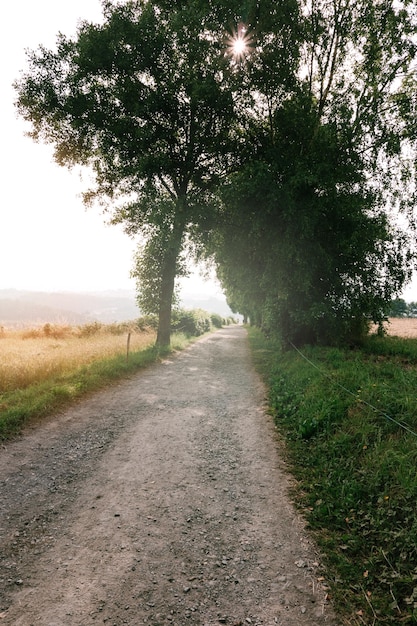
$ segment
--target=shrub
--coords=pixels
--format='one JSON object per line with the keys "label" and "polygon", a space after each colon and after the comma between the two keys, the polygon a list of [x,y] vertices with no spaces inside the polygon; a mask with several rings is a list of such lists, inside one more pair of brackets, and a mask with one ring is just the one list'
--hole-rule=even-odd
{"label": "shrub", "polygon": [[118,336],[128,333],[131,329],[131,325],[129,322],[115,323],[117,322],[110,324],[106,325],[105,330],[107,333]]}
{"label": "shrub", "polygon": [[44,336],[48,338],[61,339],[65,338],[73,334],[73,330],[71,326],[67,325],[53,325],[47,322],[43,327],[42,331]]}
{"label": "shrub", "polygon": [[45,336],[44,332],[42,328],[33,328],[22,331],[21,336],[22,339],[37,339]]}
{"label": "shrub", "polygon": [[216,314],[214,313],[210,315],[210,319],[211,323],[214,328],[223,328],[221,327],[225,324],[225,320],[218,314]]}
{"label": "shrub", "polygon": [[141,331],[145,331],[150,329],[156,331],[158,327],[158,317],[155,315],[146,315],[137,319],[135,323],[137,329]]}
{"label": "shrub", "polygon": [[88,337],[92,336],[96,334],[101,330],[103,325],[96,321],[95,322],[89,323],[79,327],[79,331],[80,337]]}
{"label": "shrub", "polygon": [[199,336],[211,330],[211,324],[210,315],[206,312],[200,309],[193,310],[179,310],[174,312],[172,318],[172,331],[177,332],[181,332],[189,336]]}

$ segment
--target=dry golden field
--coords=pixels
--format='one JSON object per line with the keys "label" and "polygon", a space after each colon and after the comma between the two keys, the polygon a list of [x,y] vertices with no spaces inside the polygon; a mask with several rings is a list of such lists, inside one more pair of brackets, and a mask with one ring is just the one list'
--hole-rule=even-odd
{"label": "dry golden field", "polygon": [[[115,328],[104,326],[76,327],[61,327],[47,325],[41,329],[36,329],[20,331],[11,331],[1,330],[0,335],[0,393],[2,392],[25,388],[29,385],[75,369],[81,366],[86,365],[97,359],[110,357],[127,353],[127,340],[129,329],[116,333]],[[131,331],[130,346],[130,352],[138,351],[148,347],[155,342],[155,333],[151,331],[137,331]]]}
{"label": "dry golden field", "polygon": [[389,323],[385,325],[388,335],[392,336],[396,336],[408,338],[417,338],[417,318],[390,318]]}

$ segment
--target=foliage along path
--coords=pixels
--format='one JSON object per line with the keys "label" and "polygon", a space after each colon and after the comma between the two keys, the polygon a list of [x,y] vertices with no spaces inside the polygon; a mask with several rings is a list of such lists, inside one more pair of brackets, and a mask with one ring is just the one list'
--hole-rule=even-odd
{"label": "foliage along path", "polygon": [[337,623],[327,602],[317,553],[289,499],[290,480],[279,454],[279,444],[271,418],[263,410],[264,390],[252,367],[244,328],[228,327],[199,341],[190,348],[96,395],[31,430],[0,452],[0,470],[3,483],[0,506],[0,541],[1,571],[0,624],[27,626],[31,624],[76,626],[100,624],[201,625],[230,624],[309,626]]}

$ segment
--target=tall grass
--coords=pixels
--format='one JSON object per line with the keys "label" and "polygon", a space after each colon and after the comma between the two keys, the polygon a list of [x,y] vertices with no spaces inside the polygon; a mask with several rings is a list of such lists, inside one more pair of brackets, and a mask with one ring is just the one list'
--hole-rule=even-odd
{"label": "tall grass", "polygon": [[[29,420],[43,417],[69,404],[87,392],[98,389],[136,369],[156,360],[160,354],[154,348],[155,332],[147,328],[141,330],[137,325],[105,325],[94,323],[77,328],[46,325],[40,329],[28,329],[18,332],[3,331],[0,338],[0,439],[5,439],[18,433]],[[127,356],[127,334],[131,332],[129,360]]]}
{"label": "tall grass", "polygon": [[409,339],[371,337],[362,350],[341,350],[330,348],[305,348],[302,356],[294,350],[283,352],[253,329],[250,334],[255,361],[269,387],[269,403],[279,429],[286,439],[289,462],[298,481],[297,499],[325,555],[335,603],[346,624],[417,624],[417,446],[417,400],[417,340]]}
{"label": "tall grass", "polygon": [[44,325],[43,329],[26,329],[22,331],[4,332],[0,339],[0,393],[8,392],[18,389],[23,389],[29,386],[64,374],[74,369],[91,363],[97,359],[103,359],[127,353],[127,334],[131,331],[130,348],[132,352],[143,350],[155,342],[155,332],[150,330],[141,331],[137,329],[114,325],[104,326],[96,323],[78,327]]}

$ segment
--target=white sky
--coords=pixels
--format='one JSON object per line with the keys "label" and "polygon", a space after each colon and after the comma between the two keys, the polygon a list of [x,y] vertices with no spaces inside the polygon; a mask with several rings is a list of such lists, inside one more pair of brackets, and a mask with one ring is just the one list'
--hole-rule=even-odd
{"label": "white sky", "polygon": [[[0,56],[2,60],[0,78],[1,193],[0,216],[0,290],[9,288],[48,291],[135,289],[135,282],[129,277],[136,245],[119,227],[106,225],[106,218],[96,209],[85,209],[79,194],[88,187],[88,182],[82,182],[78,175],[56,165],[52,157],[52,147],[36,144],[24,135],[26,125],[17,116],[14,106],[15,94],[11,84],[26,67],[25,48],[34,49],[40,44],[54,48],[57,32],[74,35],[79,18],[100,22],[102,13],[99,0],[15,0],[3,4],[0,28]],[[205,292],[209,295],[219,295],[219,286],[213,282],[201,280],[198,274],[186,283],[185,291]]]}
{"label": "white sky", "polygon": [[[53,48],[58,31],[74,35],[79,18],[98,22],[101,17],[101,6],[99,0],[15,0],[3,4],[0,28],[0,57],[2,61],[0,80],[1,192],[0,217],[0,289],[14,288],[19,289],[55,291],[122,289],[135,289],[134,281],[129,277],[135,244],[120,228],[106,225],[104,216],[94,209],[84,209],[79,193],[89,185],[80,181],[78,175],[57,166],[52,160],[52,148],[35,143],[24,135],[25,125],[17,116],[13,104],[15,94],[11,84],[26,66],[25,48],[35,49],[40,43]],[[185,290],[216,295],[220,293],[218,285],[211,281],[207,282],[195,277],[186,284]],[[404,292],[405,299],[417,301],[417,278]]]}

